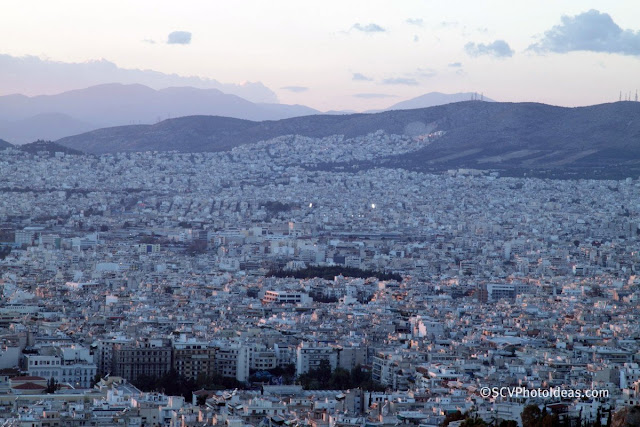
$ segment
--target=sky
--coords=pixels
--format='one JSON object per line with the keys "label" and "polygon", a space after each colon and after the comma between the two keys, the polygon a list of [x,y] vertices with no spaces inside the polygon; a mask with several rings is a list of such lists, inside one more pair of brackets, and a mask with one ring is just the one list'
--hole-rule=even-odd
{"label": "sky", "polygon": [[618,100],[620,91],[626,95],[640,89],[640,3],[636,0],[392,0],[196,0],[174,1],[152,0],[41,0],[23,0],[0,3],[0,95],[19,93],[30,95],[50,94],[108,82],[143,83],[158,89],[168,86],[214,87],[256,101],[306,105],[324,111],[377,109],[430,92],[478,92],[499,101],[529,101],[568,106],[589,105]]}

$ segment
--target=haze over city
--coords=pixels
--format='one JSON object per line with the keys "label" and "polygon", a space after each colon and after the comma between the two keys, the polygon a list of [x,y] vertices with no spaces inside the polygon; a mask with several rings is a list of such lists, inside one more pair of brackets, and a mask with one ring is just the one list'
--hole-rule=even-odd
{"label": "haze over city", "polygon": [[[632,0],[611,2],[574,0],[530,2],[518,1],[400,1],[390,4],[384,1],[239,1],[195,1],[184,3],[161,1],[65,1],[26,1],[6,3],[0,15],[0,36],[4,42],[0,54],[0,95],[19,93],[30,95],[52,94],[102,83],[140,83],[159,89],[171,86],[218,87],[212,80],[228,85],[226,91],[256,102],[276,102],[305,105],[323,111],[377,109],[430,92],[481,92],[499,101],[533,101],[566,106],[588,105],[619,100],[619,94],[635,96],[640,68],[640,4]],[[246,82],[256,83],[239,89]]]}

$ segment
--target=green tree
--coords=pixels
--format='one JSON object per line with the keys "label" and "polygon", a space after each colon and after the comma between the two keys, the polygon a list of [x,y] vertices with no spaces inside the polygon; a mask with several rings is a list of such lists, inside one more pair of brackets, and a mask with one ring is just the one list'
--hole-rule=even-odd
{"label": "green tree", "polygon": [[441,427],[447,427],[451,422],[456,421],[464,420],[465,418],[465,414],[462,414],[459,410],[455,412],[447,413],[445,416],[445,418],[441,425]]}
{"label": "green tree", "polygon": [[596,419],[593,425],[595,427],[602,427],[602,423],[601,420],[602,416],[601,409],[602,408],[598,407],[596,417]]}
{"label": "green tree", "polygon": [[331,367],[329,360],[325,359],[324,359],[322,360],[321,360],[317,369],[316,370],[316,374],[318,378],[321,382],[324,382],[330,379],[332,370]]}
{"label": "green tree", "polygon": [[547,414],[543,416],[542,417],[539,425],[542,427],[554,427],[559,425],[559,420],[557,415]]}
{"label": "green tree", "polygon": [[91,387],[94,387],[102,378],[100,374],[96,373],[96,374],[92,380],[91,383]]}
{"label": "green tree", "polygon": [[477,414],[473,417],[468,417],[461,423],[460,427],[483,427],[487,426],[487,424],[483,419],[479,418]]}
{"label": "green tree", "polygon": [[[306,390],[317,389],[339,389],[343,390],[357,388],[369,391],[384,391],[384,386],[372,380],[370,372],[364,372],[359,365],[350,371],[340,368],[332,371],[331,366],[328,360],[322,360],[318,367],[298,376],[297,380]],[[289,373],[285,372],[285,378]]]}
{"label": "green tree", "polygon": [[330,382],[334,389],[343,390],[351,388],[351,379],[350,372],[345,369],[341,368],[336,368],[331,375]]}
{"label": "green tree", "polygon": [[12,249],[10,246],[1,246],[0,249],[0,260],[3,260],[11,253]]}
{"label": "green tree", "polygon": [[540,408],[536,405],[527,405],[523,410],[521,416],[522,423],[523,427],[537,427],[540,425],[542,418],[542,414]]}
{"label": "green tree", "polygon": [[197,395],[196,404],[199,406],[203,406],[206,404],[207,394]]}
{"label": "green tree", "polygon": [[370,374],[364,372],[360,364],[356,365],[351,371],[350,376],[351,374],[351,382],[355,384],[360,384],[370,379]]}
{"label": "green tree", "polygon": [[45,389],[45,393],[48,394],[52,394],[56,392],[60,387],[57,381],[52,377],[47,381],[47,385]]}

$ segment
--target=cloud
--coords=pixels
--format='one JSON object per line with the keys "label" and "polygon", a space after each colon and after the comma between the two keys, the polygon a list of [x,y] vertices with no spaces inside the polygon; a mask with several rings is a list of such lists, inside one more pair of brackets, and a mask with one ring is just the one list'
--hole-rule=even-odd
{"label": "cloud", "polygon": [[35,95],[50,94],[107,83],[142,84],[157,89],[179,86],[187,86],[204,89],[217,89],[225,93],[236,95],[253,102],[266,103],[278,103],[278,98],[273,91],[260,82],[246,82],[241,84],[229,83],[222,83],[214,79],[196,76],[183,76],[175,74],[167,74],[151,70],[129,69],[120,68],[114,63],[104,59],[78,63],[70,63],[41,59],[36,56],[16,57],[0,53],[0,94],[20,93],[31,96]]}
{"label": "cloud", "polygon": [[447,28],[456,27],[460,24],[456,21],[441,21],[439,25],[442,28]]}
{"label": "cloud", "polygon": [[614,53],[618,54],[636,56],[640,56],[640,31],[624,30],[614,22],[609,14],[602,13],[593,9],[575,16],[561,16],[561,25],[556,25],[546,32],[540,41],[532,45],[528,49],[540,53],[548,52],[563,53],[574,51],[584,51]]}
{"label": "cloud", "polygon": [[419,42],[419,37],[416,35],[414,35],[413,40],[415,42]]}
{"label": "cloud", "polygon": [[185,31],[174,31],[168,35],[167,44],[191,44],[192,33]]}
{"label": "cloud", "polygon": [[401,77],[397,78],[387,78],[382,80],[382,84],[389,85],[402,85],[415,86],[419,85],[419,83],[416,79],[412,78],[406,78]]}
{"label": "cloud", "polygon": [[459,62],[455,62],[453,63],[449,63],[448,66],[452,68],[458,68],[462,67],[462,64]]}
{"label": "cloud", "polygon": [[465,51],[471,56],[480,56],[485,55],[492,56],[498,58],[504,58],[513,56],[514,52],[510,47],[506,41],[502,40],[497,40],[489,44],[476,43],[470,42],[465,45]]}
{"label": "cloud", "polygon": [[357,93],[359,94],[354,94],[353,97],[366,99],[387,98],[394,98],[398,96],[396,95],[385,94],[379,93]]}
{"label": "cloud", "polygon": [[156,44],[156,41],[152,39],[145,38],[145,39],[141,40],[145,43],[152,44]]}
{"label": "cloud", "polygon": [[431,68],[418,68],[416,71],[416,75],[419,77],[426,78],[430,78],[436,76],[437,74],[436,70],[435,70]]}
{"label": "cloud", "polygon": [[411,25],[422,27],[423,27],[424,23],[423,19],[419,18],[410,18],[405,20],[405,22]]}
{"label": "cloud", "polygon": [[289,91],[295,93],[300,93],[308,91],[309,89],[308,87],[298,86],[284,86],[286,87],[281,87],[281,89]]}
{"label": "cloud", "polygon": [[372,81],[373,79],[360,73],[353,73],[352,78],[353,81]]}
{"label": "cloud", "polygon": [[357,23],[352,26],[352,29],[363,32],[367,33],[371,33],[384,32],[387,31],[382,27],[377,24],[373,23],[371,23],[364,25],[359,24],[361,23]]}

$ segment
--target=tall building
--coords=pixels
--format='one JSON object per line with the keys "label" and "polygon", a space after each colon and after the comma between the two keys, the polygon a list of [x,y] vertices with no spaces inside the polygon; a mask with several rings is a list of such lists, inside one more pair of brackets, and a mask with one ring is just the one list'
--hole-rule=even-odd
{"label": "tall building", "polygon": [[144,375],[154,377],[159,377],[170,371],[172,366],[172,349],[169,340],[158,339],[126,344],[118,344],[114,346],[112,357],[112,368],[113,375],[122,377],[132,382],[136,381],[140,375]]}
{"label": "tall building", "polygon": [[112,374],[113,366],[112,362],[113,360],[113,350],[116,345],[126,345],[131,343],[132,339],[121,336],[115,336],[108,339],[102,339],[98,341],[96,352],[94,356],[94,359],[97,365],[98,373],[102,376],[109,374]]}
{"label": "tall building", "polygon": [[173,343],[173,367],[179,376],[186,378],[196,379],[200,376],[212,376],[216,370],[216,349],[205,342],[199,342],[183,338]]}
{"label": "tall building", "polygon": [[236,343],[227,343],[218,347],[215,360],[216,372],[221,375],[226,377],[235,378],[239,381],[244,382],[248,380],[250,367],[250,351],[249,347]]}

